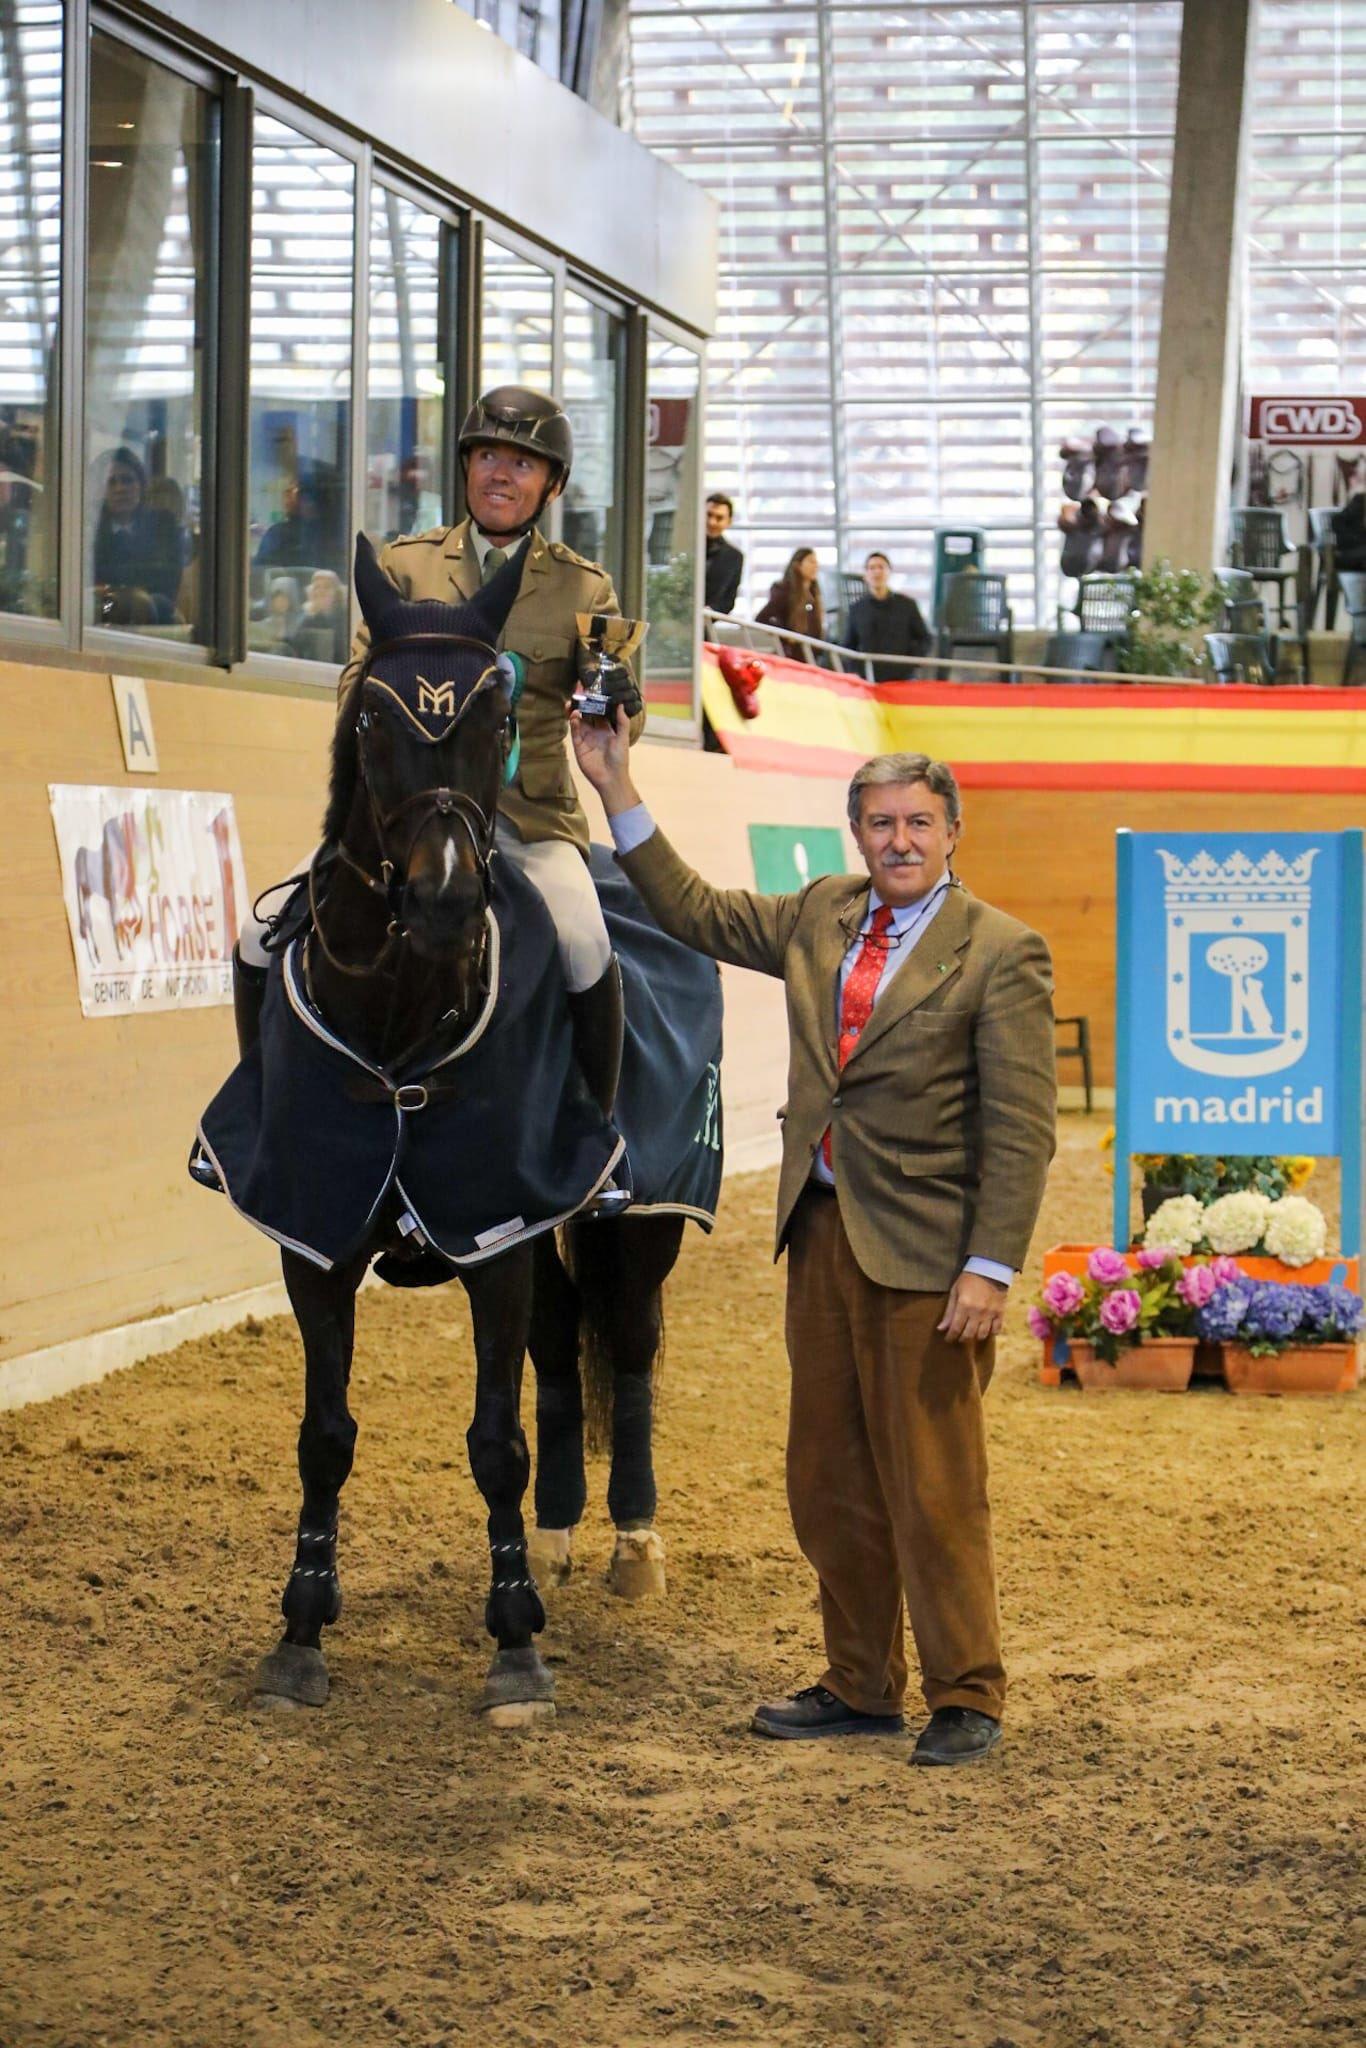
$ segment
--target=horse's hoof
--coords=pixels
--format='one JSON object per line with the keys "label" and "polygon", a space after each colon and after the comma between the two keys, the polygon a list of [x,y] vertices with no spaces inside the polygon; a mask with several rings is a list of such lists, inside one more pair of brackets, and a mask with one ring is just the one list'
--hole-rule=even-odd
{"label": "horse's hoof", "polygon": [[635,1601],[663,1594],[666,1589],[665,1552],[663,1542],[655,1529],[617,1530],[615,1547],[608,1570],[608,1584],[613,1593],[625,1599]]}
{"label": "horse's hoof", "polygon": [[486,1678],[482,1707],[490,1726],[503,1729],[524,1727],[554,1716],[555,1679],[533,1644],[522,1648],[499,1649],[493,1656]]}
{"label": "horse's hoof", "polygon": [[527,1537],[527,1563],[541,1591],[561,1588],[571,1576],[573,1565],[571,1550],[572,1530],[535,1527]]}
{"label": "horse's hoof", "polygon": [[490,1727],[502,1731],[522,1730],[556,1720],[556,1706],[553,1700],[506,1703],[485,1708],[485,1720]]}
{"label": "horse's hoof", "polygon": [[291,1643],[285,1638],[259,1662],[254,1683],[255,1694],[309,1706],[323,1706],[329,1697],[330,1683],[325,1662],[320,1649]]}

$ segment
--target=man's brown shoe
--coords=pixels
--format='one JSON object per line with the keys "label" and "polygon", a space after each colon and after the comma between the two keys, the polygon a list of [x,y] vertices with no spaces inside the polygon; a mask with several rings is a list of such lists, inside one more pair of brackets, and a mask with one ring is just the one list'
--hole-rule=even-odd
{"label": "man's brown shoe", "polygon": [[764,1703],[755,1712],[751,1725],[754,1733],[775,1739],[815,1739],[844,1736],[877,1736],[900,1735],[905,1731],[902,1714],[873,1715],[854,1710],[821,1684],[805,1688],[788,1699]]}
{"label": "man's brown shoe", "polygon": [[936,1709],[915,1744],[912,1760],[915,1765],[953,1765],[981,1760],[999,1741],[1001,1733],[1000,1721],[978,1711],[960,1707]]}

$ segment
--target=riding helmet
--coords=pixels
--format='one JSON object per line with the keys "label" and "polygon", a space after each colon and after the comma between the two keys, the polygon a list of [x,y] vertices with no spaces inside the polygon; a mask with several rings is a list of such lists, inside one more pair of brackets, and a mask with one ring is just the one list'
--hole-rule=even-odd
{"label": "riding helmet", "polygon": [[505,385],[485,393],[472,406],[461,429],[458,446],[462,458],[477,445],[508,442],[548,459],[552,466],[551,484],[567,484],[573,460],[573,435],[568,417],[555,398],[523,386]]}

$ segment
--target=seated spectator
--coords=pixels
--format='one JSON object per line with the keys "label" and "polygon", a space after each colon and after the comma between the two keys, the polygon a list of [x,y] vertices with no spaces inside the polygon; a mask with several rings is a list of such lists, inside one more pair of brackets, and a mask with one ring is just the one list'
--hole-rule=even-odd
{"label": "seated spectator", "polygon": [[1336,566],[1339,570],[1358,571],[1366,568],[1366,493],[1358,489],[1332,515]]}
{"label": "seated spectator", "polygon": [[[847,646],[864,654],[921,656],[930,653],[931,637],[915,600],[891,589],[891,563],[882,551],[872,551],[865,560],[864,578],[868,594],[851,605],[844,635]],[[878,682],[914,679],[917,671],[900,668],[894,663],[878,661],[873,668],[873,679]]]}
{"label": "seated spectator", "polygon": [[348,649],[346,592],[339,577],[331,570],[317,570],[311,578],[305,595],[303,611],[292,637],[291,649],[299,658],[335,665],[345,662]]}
{"label": "seated spectator", "polygon": [[[757,622],[803,634],[818,641],[825,638],[823,604],[818,578],[820,566],[814,549],[800,547],[793,552],[781,579],[772,584],[768,601],[757,615]],[[800,641],[783,639],[782,649],[791,659],[819,664],[822,656],[815,650],[805,648]]]}
{"label": "seated spectator", "polygon": [[292,477],[284,484],[283,517],[267,528],[260,541],[255,557],[255,566],[285,568],[314,567],[332,553],[325,534],[316,491],[296,477]]}
{"label": "seated spectator", "polygon": [[705,604],[712,611],[725,614],[732,612],[738,596],[744,560],[743,553],[723,537],[733,520],[733,502],[724,493],[711,493],[706,500],[706,537]]}
{"label": "seated spectator", "polygon": [[122,445],[103,459],[102,502],[92,541],[91,578],[94,588],[93,618],[97,624],[170,624],[180,622],[177,599],[184,562],[182,534],[170,509],[149,504],[146,469],[132,449]]}
{"label": "seated spectator", "polygon": [[271,578],[268,590],[261,632],[253,638],[253,646],[260,652],[288,656],[295,652],[294,635],[300,622],[298,579],[281,573]]}

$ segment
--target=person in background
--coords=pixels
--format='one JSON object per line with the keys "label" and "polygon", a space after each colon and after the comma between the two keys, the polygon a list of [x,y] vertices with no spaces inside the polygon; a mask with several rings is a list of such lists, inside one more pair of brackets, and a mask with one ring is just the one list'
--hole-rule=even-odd
{"label": "person in background", "polygon": [[279,573],[270,579],[261,631],[255,643],[259,651],[283,656],[295,653],[294,636],[300,620],[299,588],[297,578]]}
{"label": "person in background", "polygon": [[[819,561],[813,548],[798,548],[792,554],[782,577],[771,586],[769,599],[757,616],[757,622],[799,633],[815,640],[823,640],[825,636],[824,612],[819,580]],[[820,662],[818,651],[805,648],[799,640],[783,640],[783,652],[796,661]]]}
{"label": "person in background", "polygon": [[265,530],[256,552],[254,566],[284,568],[314,567],[333,552],[326,542],[317,492],[310,485],[296,476],[288,478],[283,491],[283,517]]}
{"label": "person in background", "polygon": [[[931,637],[915,599],[891,589],[891,562],[886,554],[875,550],[866,557],[863,574],[868,594],[851,605],[844,637],[849,648],[865,654],[923,656],[931,651]],[[915,679],[916,670],[899,668],[895,663],[878,661],[872,672],[876,682]]]}
{"label": "person in background", "polygon": [[323,569],[315,571],[307,586],[303,609],[292,637],[291,649],[299,658],[336,665],[345,661],[347,652],[348,622],[345,588],[335,572]]}
{"label": "person in background", "polygon": [[184,561],[181,531],[171,510],[149,504],[146,468],[131,448],[120,446],[104,460],[102,503],[93,538],[92,561],[95,623],[165,624],[178,622],[177,602]]}
{"label": "person in background", "polygon": [[744,561],[743,553],[723,537],[733,521],[733,502],[724,493],[712,493],[706,500],[705,604],[713,612],[728,614],[732,612],[738,596]]}

